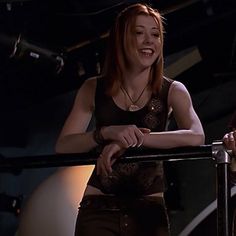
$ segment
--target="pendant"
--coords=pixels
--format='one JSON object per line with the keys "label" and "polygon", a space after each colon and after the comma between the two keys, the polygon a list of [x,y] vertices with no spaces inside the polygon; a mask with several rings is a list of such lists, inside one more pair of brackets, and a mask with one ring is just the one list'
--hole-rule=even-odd
{"label": "pendant", "polygon": [[130,111],[136,111],[140,109],[140,107],[134,104],[131,104],[128,109]]}

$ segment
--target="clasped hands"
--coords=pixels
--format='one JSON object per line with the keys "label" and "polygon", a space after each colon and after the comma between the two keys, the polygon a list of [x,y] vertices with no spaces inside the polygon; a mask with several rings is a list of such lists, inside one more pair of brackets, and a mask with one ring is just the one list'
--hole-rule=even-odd
{"label": "clasped hands", "polygon": [[112,173],[112,166],[117,159],[122,155],[127,148],[132,147],[140,147],[143,143],[145,134],[149,134],[151,130],[146,128],[138,128],[137,126],[133,125],[122,125],[120,126],[111,126],[103,127],[101,130],[101,134],[104,139],[110,141],[107,145],[105,145],[97,161],[97,175],[101,175],[108,176]]}

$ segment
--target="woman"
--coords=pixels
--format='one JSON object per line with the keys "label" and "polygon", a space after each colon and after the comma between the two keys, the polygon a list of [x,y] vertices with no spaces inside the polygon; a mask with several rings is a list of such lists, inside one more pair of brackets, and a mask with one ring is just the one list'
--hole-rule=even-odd
{"label": "woman", "polygon": [[[101,150],[94,172],[88,182],[80,208],[76,226],[75,235],[103,235],[149,235],[169,235],[169,225],[163,198],[163,193],[165,189],[162,162],[122,164],[116,161],[125,150],[132,147],[156,148],[160,149],[187,146],[200,145],[204,143],[204,133],[200,122],[193,108],[190,96],[186,88],[179,82],[163,77],[163,31],[162,18],[159,12],[143,4],[134,4],[123,10],[118,16],[110,33],[107,56],[105,62],[105,73],[99,78],[93,78],[86,80],[79,90],[72,110],[64,125],[56,145],[56,153],[74,153],[87,152],[99,146]],[[175,131],[165,131],[168,115],[172,110],[179,129]],[[89,132],[85,131],[94,113],[96,124],[96,130]]]}

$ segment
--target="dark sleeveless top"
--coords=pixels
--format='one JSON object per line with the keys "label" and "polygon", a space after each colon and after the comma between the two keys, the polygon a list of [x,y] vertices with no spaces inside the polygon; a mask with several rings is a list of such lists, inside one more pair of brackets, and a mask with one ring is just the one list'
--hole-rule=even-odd
{"label": "dark sleeveless top", "polygon": [[[170,86],[173,81],[164,77],[162,87],[160,93],[157,95],[152,95],[147,104],[141,109],[137,111],[126,111],[120,108],[114,103],[113,99],[105,94],[105,84],[102,78],[97,79],[97,85],[95,97],[95,109],[94,114],[97,127],[116,125],[129,125],[134,124],[138,127],[145,127],[151,129],[152,132],[159,132],[165,130],[168,116],[168,107],[167,103],[168,93]],[[113,170],[111,176],[104,177],[104,176],[96,176],[96,166],[87,184],[100,189],[103,193],[121,195],[136,195],[134,196],[147,195],[164,191],[165,187],[163,175],[163,164],[160,160],[155,162],[124,163],[116,163],[112,166]]]}

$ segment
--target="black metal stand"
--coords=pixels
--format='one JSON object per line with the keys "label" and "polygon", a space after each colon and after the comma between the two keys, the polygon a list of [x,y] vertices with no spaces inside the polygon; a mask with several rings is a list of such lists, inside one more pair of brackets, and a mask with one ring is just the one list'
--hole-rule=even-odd
{"label": "black metal stand", "polygon": [[230,235],[229,224],[229,208],[230,190],[228,180],[228,166],[230,163],[230,157],[229,155],[223,146],[222,142],[220,141],[213,142],[212,147],[212,155],[214,159],[215,157],[217,168],[217,236],[228,236]]}

